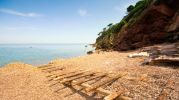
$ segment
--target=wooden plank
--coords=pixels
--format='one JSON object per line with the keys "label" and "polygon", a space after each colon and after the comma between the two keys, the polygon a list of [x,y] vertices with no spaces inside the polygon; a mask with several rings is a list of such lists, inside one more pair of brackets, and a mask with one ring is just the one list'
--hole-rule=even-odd
{"label": "wooden plank", "polygon": [[[51,78],[47,81],[51,81],[55,78],[66,75],[73,73],[76,73],[76,71],[70,71],[72,72],[65,73],[61,73],[56,75],[56,74],[47,75],[46,77],[47,77]],[[81,70],[80,69],[80,71],[81,71]]]}
{"label": "wooden plank", "polygon": [[[94,91],[103,95],[108,95],[103,99],[106,100],[115,100],[113,99],[120,100],[133,100],[131,98],[124,96],[119,96],[125,91],[113,92],[112,92],[108,90],[104,89],[100,87],[98,88]],[[94,87],[86,83],[81,83],[83,84],[79,85],[85,88],[91,88]]]}
{"label": "wooden plank", "polygon": [[83,83],[89,81],[93,80],[97,78],[104,77],[106,76],[106,74],[103,74],[96,76],[86,79],[79,81],[72,80],[74,81],[72,81],[72,85],[78,85]]}
{"label": "wooden plank", "polygon": [[42,65],[40,66],[36,67],[38,68],[45,68],[50,66],[52,65]]}
{"label": "wooden plank", "polygon": [[54,70],[53,69],[61,68],[65,68],[61,66],[48,66],[50,67],[41,68],[41,70],[52,70],[50,69]]}
{"label": "wooden plank", "polygon": [[112,78],[110,78],[106,80],[104,80],[104,81],[94,85],[91,87],[85,89],[86,92],[89,92],[94,90],[112,81],[116,80],[121,77],[127,74],[120,74]]}
{"label": "wooden plank", "polygon": [[[99,94],[108,95],[112,93],[108,90],[106,90],[102,88],[98,88],[97,90],[96,88],[96,92],[101,93]],[[79,85],[85,88],[92,88],[92,86],[86,83],[82,83],[84,84]]]}
{"label": "wooden plank", "polygon": [[[97,92],[103,95],[108,95],[112,93],[113,92],[111,92],[108,90],[106,90],[102,88],[98,88],[98,90],[97,88],[95,92]],[[78,85],[85,88],[89,88],[92,87],[92,86],[86,83],[81,83],[83,84]],[[68,83],[64,83],[62,84],[67,84],[72,86],[72,85]]]}
{"label": "wooden plank", "polygon": [[[55,85],[61,82],[59,81],[65,78],[72,77],[83,74],[84,72],[88,72],[87,71],[83,71],[83,72],[74,73],[70,74],[64,74],[67,76],[58,77],[54,79],[49,79],[52,80],[58,81],[50,85],[50,87]],[[72,84],[67,84],[69,85],[70,85]],[[64,83],[66,84],[68,83]],[[57,78],[58,78],[58,79],[57,80]]]}
{"label": "wooden plank", "polygon": [[76,73],[76,71],[72,71],[67,73],[65,72],[66,73],[55,74],[51,74],[45,77],[49,77],[54,78],[60,76],[66,75],[72,73]]}
{"label": "wooden plank", "polygon": [[65,68],[55,68],[57,69],[53,69],[49,71],[46,71],[50,73],[52,72],[60,70],[63,70]]}
{"label": "wooden plank", "polygon": [[52,67],[41,68],[41,70],[47,70],[52,69],[57,67],[54,67],[50,66]]}
{"label": "wooden plank", "polygon": [[81,71],[83,72],[71,73],[73,74],[68,74],[64,76],[57,76],[59,77],[52,79],[56,81],[59,80],[63,80],[61,79],[72,77],[83,74],[84,72],[88,72],[86,71]]}
{"label": "wooden plank", "polygon": [[60,83],[70,82],[71,81],[82,78],[88,76],[90,76],[96,73],[92,72],[89,72],[91,73],[87,73],[74,77],[73,77],[66,79],[61,80]]}

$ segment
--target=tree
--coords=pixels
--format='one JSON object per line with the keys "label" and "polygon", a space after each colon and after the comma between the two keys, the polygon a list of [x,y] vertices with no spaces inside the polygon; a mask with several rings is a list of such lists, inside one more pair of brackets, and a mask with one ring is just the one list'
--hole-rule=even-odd
{"label": "tree", "polygon": [[128,13],[132,11],[134,8],[133,4],[132,6],[131,4],[127,9],[127,11]]}
{"label": "tree", "polygon": [[106,30],[106,28],[103,28],[103,32],[107,31]]}
{"label": "tree", "polygon": [[109,28],[114,24],[112,23],[111,23],[107,25]]}

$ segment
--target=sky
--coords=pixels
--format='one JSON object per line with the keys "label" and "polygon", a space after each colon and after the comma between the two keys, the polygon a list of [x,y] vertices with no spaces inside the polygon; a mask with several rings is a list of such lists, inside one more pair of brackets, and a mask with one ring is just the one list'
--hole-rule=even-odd
{"label": "sky", "polygon": [[126,14],[126,9],[130,4],[134,4],[139,0],[0,0],[0,44],[14,44],[37,43],[94,43],[97,37],[99,32],[110,23],[116,23],[120,21]]}

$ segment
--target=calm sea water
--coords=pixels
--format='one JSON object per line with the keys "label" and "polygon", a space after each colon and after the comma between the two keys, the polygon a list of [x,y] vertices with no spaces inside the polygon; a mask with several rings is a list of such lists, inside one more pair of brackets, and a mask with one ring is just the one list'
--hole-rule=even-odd
{"label": "calm sea water", "polygon": [[37,45],[33,44],[0,44],[0,66],[4,66],[6,64],[13,62],[21,62],[29,64],[36,65],[47,64],[49,61],[60,58],[69,58],[78,56],[85,55],[87,51],[92,50],[94,50],[95,49],[90,46],[85,47],[86,44],[35,44]]}

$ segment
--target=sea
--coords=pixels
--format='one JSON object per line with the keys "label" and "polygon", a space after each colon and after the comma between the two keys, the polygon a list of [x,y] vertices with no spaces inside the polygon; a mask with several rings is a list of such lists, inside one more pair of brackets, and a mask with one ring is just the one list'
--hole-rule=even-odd
{"label": "sea", "polygon": [[0,67],[1,67],[9,63],[18,62],[20,62],[33,65],[35,66],[44,65],[42,64],[47,64],[51,61],[55,59],[68,58],[76,57],[84,55],[86,55],[88,51],[94,50],[95,48],[88,44],[0,44]]}

